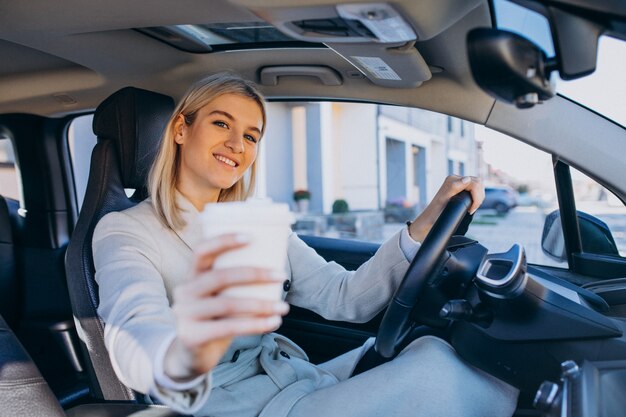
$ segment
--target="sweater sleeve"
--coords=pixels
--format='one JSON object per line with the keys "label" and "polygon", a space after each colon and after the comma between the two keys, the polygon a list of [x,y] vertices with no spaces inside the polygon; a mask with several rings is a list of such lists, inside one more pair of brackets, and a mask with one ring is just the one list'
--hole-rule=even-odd
{"label": "sweater sleeve", "polygon": [[140,221],[125,213],[120,212],[107,214],[98,224],[94,232],[93,243],[93,255],[100,300],[98,313],[105,324],[104,339],[113,368],[121,382],[136,391],[150,395],[159,401],[182,413],[192,413],[198,410],[207,399],[210,392],[210,374],[194,381],[194,387],[186,386],[181,390],[159,385],[155,380],[155,369],[161,369],[167,347],[176,334],[175,321],[160,272],[160,253],[153,236]]}
{"label": "sweater sleeve", "polygon": [[401,245],[401,236],[404,231],[400,231],[382,244],[374,256],[355,271],[348,271],[335,262],[327,262],[294,234],[290,235],[288,254],[292,283],[287,299],[291,304],[311,310],[330,320],[340,320],[354,322],[365,322],[371,319],[387,305],[409,266],[408,256],[419,248],[419,244],[410,239]]}

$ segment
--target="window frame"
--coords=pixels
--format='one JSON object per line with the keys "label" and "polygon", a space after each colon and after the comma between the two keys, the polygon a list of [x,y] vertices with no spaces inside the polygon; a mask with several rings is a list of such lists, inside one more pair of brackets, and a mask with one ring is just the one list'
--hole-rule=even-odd
{"label": "window frame", "polygon": [[[559,209],[565,243],[566,253],[570,271],[579,274],[590,277],[603,279],[618,278],[626,276],[626,258],[607,255],[584,252],[582,248],[582,241],[576,208],[576,203],[570,169],[570,165],[553,155],[553,161]],[[591,179],[610,189],[582,170],[581,171]]]}

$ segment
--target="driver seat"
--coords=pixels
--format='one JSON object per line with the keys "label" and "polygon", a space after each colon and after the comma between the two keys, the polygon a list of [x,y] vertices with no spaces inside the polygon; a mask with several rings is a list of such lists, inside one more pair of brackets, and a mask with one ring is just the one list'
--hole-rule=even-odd
{"label": "driver seat", "polygon": [[[67,249],[65,263],[68,288],[77,329],[80,339],[93,396],[98,399],[136,401],[135,393],[120,382],[113,370],[104,341],[104,325],[97,313],[99,301],[92,255],[92,237],[95,226],[104,215],[112,211],[121,211],[134,205],[146,198],[147,175],[157,152],[161,136],[174,107],[172,97],[132,87],[126,87],[113,94],[97,107],[93,121],[93,130],[98,140],[91,157],[90,171],[83,205]],[[127,197],[125,189],[136,189],[131,198]]]}

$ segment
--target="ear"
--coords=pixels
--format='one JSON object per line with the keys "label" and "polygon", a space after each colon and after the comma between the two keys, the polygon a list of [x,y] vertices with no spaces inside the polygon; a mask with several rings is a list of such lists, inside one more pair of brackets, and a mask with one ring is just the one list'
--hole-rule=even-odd
{"label": "ear", "polygon": [[186,125],[184,117],[182,114],[179,114],[175,121],[173,131],[174,129],[174,139],[177,144],[183,144],[186,130]]}

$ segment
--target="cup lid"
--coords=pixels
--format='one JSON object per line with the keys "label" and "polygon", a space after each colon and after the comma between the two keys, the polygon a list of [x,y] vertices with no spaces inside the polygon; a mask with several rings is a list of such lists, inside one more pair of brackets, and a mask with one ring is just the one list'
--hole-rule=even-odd
{"label": "cup lid", "polygon": [[201,215],[204,221],[220,220],[220,222],[231,221],[239,223],[278,223],[288,225],[295,223],[295,217],[290,211],[288,205],[283,203],[275,203],[270,200],[260,200],[254,199],[246,201],[210,203],[206,204]]}

